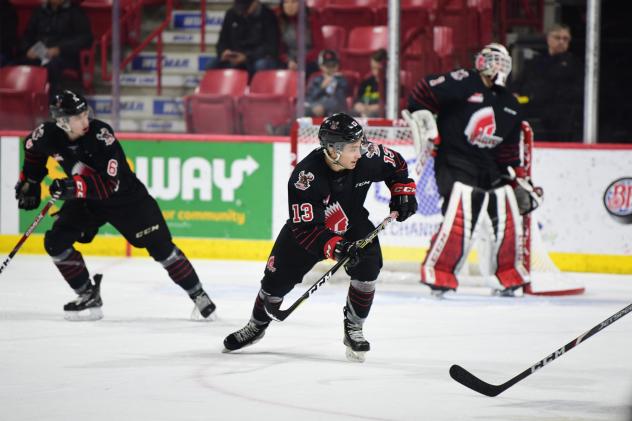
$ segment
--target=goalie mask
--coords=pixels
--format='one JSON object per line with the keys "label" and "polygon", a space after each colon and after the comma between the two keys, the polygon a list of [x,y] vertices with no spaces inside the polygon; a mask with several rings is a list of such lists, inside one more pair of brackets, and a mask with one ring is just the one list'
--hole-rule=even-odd
{"label": "goalie mask", "polygon": [[339,154],[347,143],[354,143],[361,139],[362,143],[362,153],[364,154],[368,145],[362,126],[352,117],[344,113],[337,113],[324,120],[320,127],[318,134],[320,145],[324,148],[333,147]]}
{"label": "goalie mask", "polygon": [[503,45],[496,43],[492,43],[485,46],[475,57],[475,69],[481,74],[490,78],[494,84],[501,86],[506,86],[506,81],[512,69],[512,60],[507,50]]}
{"label": "goalie mask", "polygon": [[49,108],[50,114],[55,121],[58,127],[67,132],[70,132],[69,119],[70,117],[82,114],[83,112],[88,111],[90,120],[93,116],[92,111],[84,97],[69,90],[64,90],[62,93],[55,95],[54,99]]}

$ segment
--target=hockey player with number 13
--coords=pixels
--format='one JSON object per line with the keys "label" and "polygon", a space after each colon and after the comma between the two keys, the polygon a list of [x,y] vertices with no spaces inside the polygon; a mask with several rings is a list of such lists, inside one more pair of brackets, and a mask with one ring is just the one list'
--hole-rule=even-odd
{"label": "hockey player with number 13", "polygon": [[541,201],[542,193],[541,188],[534,188],[521,164],[520,148],[521,120],[519,103],[504,86],[511,71],[511,58],[504,46],[494,43],[485,46],[475,57],[475,70],[462,69],[439,75],[432,75],[420,80],[411,92],[407,112],[402,113],[411,126],[418,150],[430,145],[434,150],[436,179],[439,192],[444,199],[442,210],[444,218],[438,232],[434,235],[421,268],[422,282],[430,287],[434,295],[441,297],[447,291],[457,289],[457,278],[472,245],[475,232],[490,232],[491,244],[488,262],[488,281],[497,295],[514,296],[515,291],[529,284],[529,275],[523,262],[521,217],[536,208]]}
{"label": "hockey player with number 13", "polygon": [[186,291],[195,304],[193,318],[208,318],[215,310],[215,305],[204,290],[191,263],[172,241],[171,234],[157,203],[130,168],[123,150],[111,127],[102,121],[91,118],[91,111],[84,97],[67,90],[57,96],[50,108],[53,121],[41,124],[25,139],[23,168],[15,188],[19,208],[27,210],[36,209],[40,203],[40,183],[47,174],[46,164],[48,157],[53,157],[65,171],[66,177],[53,180],[50,189],[51,196],[65,201],[56,216],[52,228],[45,233],[44,247],[70,287],[77,293],[78,297],[64,306],[65,318],[69,320],[97,320],[103,317],[100,289],[101,275],[95,275],[92,282],[81,253],[74,248],[74,242],[91,243],[102,225],[110,222],[134,247],[145,248],[152,257],[164,267],[173,281]]}
{"label": "hockey player with number 13", "polygon": [[398,213],[397,220],[402,222],[417,211],[414,182],[408,176],[407,164],[400,154],[381,145],[367,142],[362,126],[353,118],[341,112],[327,118],[320,126],[318,135],[321,147],[316,149],[300,161],[292,173],[288,182],[289,218],[277,238],[268,260],[250,319],[245,327],[227,336],[224,341],[225,351],[234,351],[254,343],[262,338],[271,320],[264,308],[264,299],[278,307],[283,299],[317,262],[324,259],[340,260],[346,257],[351,258],[344,268],[351,279],[346,304],[343,310],[344,343],[347,347],[347,357],[353,361],[362,361],[370,346],[363,334],[363,325],[369,314],[375,291],[375,284],[382,266],[381,248],[377,238],[361,250],[354,244],[375,229],[363,204],[372,183],[384,181],[391,191],[390,210]]}

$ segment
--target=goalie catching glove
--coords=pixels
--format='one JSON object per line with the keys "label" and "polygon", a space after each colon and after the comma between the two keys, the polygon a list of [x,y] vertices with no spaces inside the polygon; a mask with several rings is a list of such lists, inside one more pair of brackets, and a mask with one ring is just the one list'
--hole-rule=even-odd
{"label": "goalie catching glove", "polygon": [[511,167],[508,167],[508,172],[517,202],[520,214],[525,215],[531,212],[541,205],[543,200],[543,189],[540,187],[535,187],[528,176],[522,176],[517,174],[515,169]]}
{"label": "goalie catching glove", "polygon": [[439,136],[439,134],[435,119],[431,112],[428,110],[422,109],[424,110],[418,110],[411,113],[407,110],[402,110],[402,116],[409,126],[410,128],[416,153],[420,156],[425,150],[429,149],[434,150]]}
{"label": "goalie catching glove", "polygon": [[391,198],[389,205],[389,209],[398,213],[397,221],[401,222],[404,221],[416,213],[418,206],[416,195],[416,187],[414,182],[409,178],[406,183],[398,182],[390,186]]}

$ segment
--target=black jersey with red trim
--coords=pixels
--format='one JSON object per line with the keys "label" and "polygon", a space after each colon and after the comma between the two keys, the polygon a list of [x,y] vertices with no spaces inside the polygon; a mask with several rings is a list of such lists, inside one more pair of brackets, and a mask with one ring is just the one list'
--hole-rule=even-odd
{"label": "black jersey with red trim", "polygon": [[419,81],[410,93],[408,107],[411,112],[422,109],[426,109],[437,115],[437,125],[440,137],[436,159],[440,162],[445,160],[456,163],[460,166],[473,166],[472,171],[487,171],[496,166],[501,173],[506,173],[506,166],[520,166],[520,129],[522,117],[517,100],[510,92],[503,87],[495,85],[491,88],[486,87],[477,71],[473,70],[461,69],[439,75],[431,75]]}
{"label": "black jersey with red trim", "polygon": [[125,201],[147,193],[146,188],[131,170],[122,147],[115,137],[113,129],[107,124],[99,120],[91,120],[87,133],[75,140],[70,140],[66,132],[52,122],[47,122],[40,125],[27,136],[24,143],[24,159],[22,173],[27,179],[39,182],[47,175],[46,163],[49,156],[55,159],[62,168],[68,177],[80,178],[82,186],[86,190],[81,197],[87,199],[115,201]]}
{"label": "black jersey with red trim", "polygon": [[400,154],[381,145],[370,143],[365,154],[358,160],[355,169],[335,172],[326,163],[323,148],[316,149],[299,162],[290,177],[288,184],[289,218],[287,222],[293,237],[301,247],[320,258],[331,257],[331,253],[325,253],[325,247],[332,239],[339,238],[355,224],[368,219],[369,213],[364,207],[364,202],[372,182],[384,181],[389,187],[396,182],[409,182],[407,163]]}

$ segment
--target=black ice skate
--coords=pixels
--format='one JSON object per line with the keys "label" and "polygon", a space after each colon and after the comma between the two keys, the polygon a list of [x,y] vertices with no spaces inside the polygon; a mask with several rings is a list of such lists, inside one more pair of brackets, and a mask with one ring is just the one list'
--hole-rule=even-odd
{"label": "black ice skate", "polygon": [[102,305],[102,300],[100,296],[100,286],[102,275],[97,273],[94,277],[94,283],[89,281],[89,285],[84,292],[78,295],[77,299],[66,304],[63,308],[65,313],[64,318],[70,321],[95,321],[103,318]]}
{"label": "black ice skate", "polygon": [[191,315],[191,319],[197,320],[202,319],[213,320],[216,318],[214,313],[216,308],[216,306],[212,301],[208,295],[203,289],[199,289],[199,290],[189,296],[195,304],[195,306]]}
{"label": "black ice skate", "polygon": [[343,342],[346,347],[346,356],[348,360],[356,362],[365,362],[365,353],[370,350],[370,343],[364,338],[363,334],[362,325],[354,323],[345,317],[344,322],[344,337]]}
{"label": "black ice skate", "polygon": [[257,323],[252,320],[250,320],[245,327],[227,336],[224,341],[225,348],[224,352],[234,351],[253,344],[262,339],[265,334],[265,331],[269,324],[269,322],[261,324]]}

